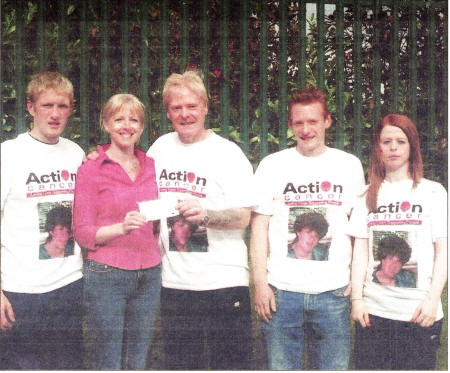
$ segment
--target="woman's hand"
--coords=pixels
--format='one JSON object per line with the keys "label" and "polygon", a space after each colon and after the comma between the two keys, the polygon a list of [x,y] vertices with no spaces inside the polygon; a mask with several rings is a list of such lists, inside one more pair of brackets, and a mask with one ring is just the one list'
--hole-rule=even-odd
{"label": "woman's hand", "polygon": [[367,308],[363,300],[362,299],[358,299],[356,300],[352,300],[351,313],[351,318],[355,321],[359,322],[360,323],[362,327],[371,326],[370,322],[369,315]]}
{"label": "woman's hand", "polygon": [[144,215],[141,214],[137,211],[129,211],[125,216],[124,220],[122,224],[123,230],[123,234],[127,234],[131,232],[134,229],[136,229],[142,226],[146,223],[146,219]]}

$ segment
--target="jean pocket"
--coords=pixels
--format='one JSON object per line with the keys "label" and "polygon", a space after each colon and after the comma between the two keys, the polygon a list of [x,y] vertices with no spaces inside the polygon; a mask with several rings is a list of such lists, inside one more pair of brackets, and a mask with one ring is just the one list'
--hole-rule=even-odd
{"label": "jean pocket", "polygon": [[344,295],[345,289],[346,291],[347,286],[344,286],[344,287],[336,289],[332,291],[330,291],[330,294],[336,297],[343,298],[348,298],[348,295]]}
{"label": "jean pocket", "polygon": [[110,273],[116,270],[115,269],[115,268],[106,264],[94,261],[94,260],[89,259],[85,261],[84,268],[85,271],[97,273]]}

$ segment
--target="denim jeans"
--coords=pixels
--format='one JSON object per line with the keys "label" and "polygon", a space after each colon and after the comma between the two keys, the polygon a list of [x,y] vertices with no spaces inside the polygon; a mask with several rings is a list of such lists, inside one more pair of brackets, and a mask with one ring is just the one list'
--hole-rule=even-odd
{"label": "denim jeans", "polygon": [[172,289],[163,287],[161,293],[161,318],[163,330],[164,354],[164,370],[237,370],[250,369],[250,363],[252,347],[251,332],[251,311],[248,287],[233,287],[221,289],[204,291],[195,291]]}
{"label": "denim jeans", "polygon": [[161,269],[160,265],[148,269],[132,270],[123,270],[90,260],[86,260],[84,270],[84,280],[85,312],[88,329],[86,345],[88,349],[89,368],[95,370],[145,369],[147,355],[153,336],[155,321],[159,306],[161,283]]}
{"label": "denim jeans", "polygon": [[29,370],[78,370],[84,368],[84,354],[82,334],[82,290],[83,283],[81,279],[60,288],[46,293],[36,294],[8,292],[3,292],[12,305],[16,321],[12,328],[2,333],[1,337],[0,358],[0,369]]}
{"label": "denim jeans", "polygon": [[371,326],[363,328],[357,323],[355,323],[355,343],[354,347],[355,361],[355,369],[362,370],[434,370],[436,363],[436,353],[439,347],[442,324],[442,320],[436,322],[430,327],[422,327],[416,323],[388,319],[379,317],[373,315],[369,315]]}
{"label": "denim jeans", "polygon": [[263,330],[267,345],[269,369],[274,370],[296,370],[305,369],[303,353],[307,349],[308,355],[307,360],[309,369],[332,370],[344,370],[348,369],[350,350],[349,298],[343,295],[345,287],[318,294],[308,294],[274,289],[275,293],[277,309],[269,323],[264,323]]}

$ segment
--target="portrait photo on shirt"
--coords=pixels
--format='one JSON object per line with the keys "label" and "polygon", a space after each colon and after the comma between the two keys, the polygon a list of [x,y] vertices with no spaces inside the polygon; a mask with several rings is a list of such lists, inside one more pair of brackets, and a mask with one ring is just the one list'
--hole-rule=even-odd
{"label": "portrait photo on shirt", "polygon": [[331,235],[329,231],[329,224],[326,218],[326,208],[317,208],[291,207],[289,210],[288,235],[288,240],[287,255],[289,258],[321,261],[327,261],[331,239]]}
{"label": "portrait photo on shirt", "polygon": [[173,217],[168,218],[167,221],[169,236],[169,251],[190,252],[208,252],[208,241],[206,228],[192,223],[188,221],[181,215],[178,215]]}
{"label": "portrait photo on shirt", "polygon": [[74,254],[74,239],[72,233],[72,201],[64,201],[62,202],[47,202],[38,204],[39,226],[40,233],[39,250],[39,260],[45,260],[66,257]]}
{"label": "portrait photo on shirt", "polygon": [[404,231],[373,231],[372,244],[374,263],[374,269],[372,273],[372,281],[383,286],[388,286],[410,288],[417,288],[417,261],[412,258],[412,253],[411,236],[412,232]]}

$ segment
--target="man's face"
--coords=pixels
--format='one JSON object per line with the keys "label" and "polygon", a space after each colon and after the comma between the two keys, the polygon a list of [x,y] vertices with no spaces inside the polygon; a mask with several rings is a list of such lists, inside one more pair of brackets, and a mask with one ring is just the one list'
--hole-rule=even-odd
{"label": "man's face", "polygon": [[325,132],[330,126],[332,122],[330,115],[325,115],[322,103],[316,102],[309,104],[294,104],[291,108],[289,122],[288,120],[289,127],[295,134],[297,141],[297,150],[302,154],[306,156],[316,156],[322,154],[325,150]]}
{"label": "man's face", "polygon": [[174,89],[170,92],[167,107],[167,117],[172,123],[173,128],[177,132],[180,139],[183,143],[194,143],[202,140],[206,137],[208,132],[205,128],[205,118],[208,112],[207,105],[205,101],[199,96],[196,93],[185,87]]}
{"label": "man's face", "polygon": [[186,220],[182,219],[180,219],[175,222],[172,228],[174,241],[181,244],[185,244],[189,239],[192,233],[190,225]]}
{"label": "man's face", "polygon": [[299,244],[302,246],[305,252],[311,252],[315,246],[316,246],[320,239],[318,232],[310,226],[305,226],[301,231],[297,233],[298,239]]}
{"label": "man's face", "polygon": [[64,249],[71,235],[67,227],[60,224],[56,224],[54,228],[50,232],[52,238],[51,242],[56,245],[57,249]]}
{"label": "man's face", "polygon": [[389,278],[394,279],[398,272],[399,272],[403,265],[401,261],[399,259],[397,255],[388,254],[381,262],[381,271],[383,272],[385,276]]}
{"label": "man's face", "polygon": [[72,112],[73,106],[67,93],[59,93],[52,89],[49,89],[39,94],[35,102],[27,101],[27,108],[29,112],[33,117],[34,125],[30,133],[35,138],[46,143],[57,143],[60,136],[66,127],[67,121]]}

